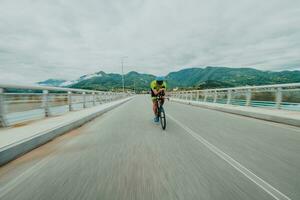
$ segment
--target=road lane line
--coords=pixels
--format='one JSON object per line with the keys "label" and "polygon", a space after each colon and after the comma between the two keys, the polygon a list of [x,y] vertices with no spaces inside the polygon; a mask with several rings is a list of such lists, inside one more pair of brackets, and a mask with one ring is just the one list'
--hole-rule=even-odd
{"label": "road lane line", "polygon": [[214,153],[216,154],[225,161],[241,173],[258,186],[277,200],[291,200],[291,199],[264,180],[256,175],[244,166],[224,152],[212,144],[210,143],[198,134],[177,120],[173,117],[171,115],[167,114],[168,117],[176,123],[188,133]]}
{"label": "road lane line", "polygon": [[[271,126],[283,129],[285,129],[296,132],[300,132],[300,128],[292,125],[285,124],[278,122],[270,121],[262,119],[251,117],[243,115],[236,114],[227,112],[223,112],[225,114],[227,114],[226,117],[228,116],[229,117],[233,119],[245,119],[261,123],[265,125]],[[214,111],[221,112],[223,111],[218,111],[216,110]]]}
{"label": "road lane line", "polygon": [[257,122],[258,120],[260,124],[261,123],[265,125],[276,127],[289,130],[291,131],[300,132],[300,128],[299,127],[287,124],[285,124],[278,122],[270,121],[263,119],[261,119],[249,116],[232,113],[223,111],[210,108],[203,107],[195,105],[190,105],[184,104],[177,102],[174,101],[172,102],[184,105],[191,107],[196,107],[200,109],[204,109],[209,111],[222,112],[226,117],[230,117],[233,119],[244,119],[251,120]]}

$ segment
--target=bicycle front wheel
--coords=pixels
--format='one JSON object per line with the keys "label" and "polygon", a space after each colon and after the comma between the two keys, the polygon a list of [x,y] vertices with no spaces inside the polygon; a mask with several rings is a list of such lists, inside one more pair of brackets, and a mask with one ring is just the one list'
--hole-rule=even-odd
{"label": "bicycle front wheel", "polygon": [[160,110],[159,114],[161,125],[163,130],[167,129],[166,128],[166,119],[165,112],[163,107],[160,107],[159,112]]}

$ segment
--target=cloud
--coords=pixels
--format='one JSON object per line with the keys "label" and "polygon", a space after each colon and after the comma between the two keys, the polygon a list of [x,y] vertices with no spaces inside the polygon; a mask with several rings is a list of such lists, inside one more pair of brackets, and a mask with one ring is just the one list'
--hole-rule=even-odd
{"label": "cloud", "polygon": [[1,0],[0,5],[0,82],[34,82],[50,78],[56,78],[73,79],[84,74],[102,70],[109,72],[121,72],[120,59],[124,55],[128,56],[125,65],[126,71],[134,70],[147,73],[162,74],[179,69],[183,66],[207,66],[255,67],[259,69],[270,70],[300,69],[300,0],[272,0],[268,1],[250,0],[191,0],[187,1],[179,0],[130,0],[126,1],[120,0],[109,1],[101,0],[89,0],[85,1],[77,0],[68,1],[58,0],[39,1],[35,0]]}

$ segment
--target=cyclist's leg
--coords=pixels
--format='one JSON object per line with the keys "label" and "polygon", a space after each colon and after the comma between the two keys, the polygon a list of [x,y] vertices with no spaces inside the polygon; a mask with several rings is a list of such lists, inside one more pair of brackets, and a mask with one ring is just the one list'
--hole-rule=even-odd
{"label": "cyclist's leg", "polygon": [[161,101],[161,105],[163,105],[165,101],[163,98]]}
{"label": "cyclist's leg", "polygon": [[165,101],[164,97],[166,96],[164,94],[163,97],[161,100],[161,105],[163,105]]}
{"label": "cyclist's leg", "polygon": [[153,104],[153,110],[155,117],[154,118],[154,122],[159,122],[158,109],[158,103],[156,99],[154,99],[152,100]]}
{"label": "cyclist's leg", "polygon": [[153,106],[153,111],[155,116],[159,115],[158,114],[158,103],[155,98],[152,98]]}
{"label": "cyclist's leg", "polygon": [[165,99],[165,92],[163,91],[159,94],[161,94],[163,98],[161,100],[161,105],[163,105],[165,101],[164,97]]}
{"label": "cyclist's leg", "polygon": [[157,115],[157,110],[158,104],[157,106],[156,96],[153,91],[152,88],[150,92],[151,92],[151,97],[153,105],[152,108],[155,115],[156,117]]}
{"label": "cyclist's leg", "polygon": [[152,107],[154,115],[155,115],[154,122],[158,122],[159,121],[158,112],[158,106],[157,97],[151,89],[151,96],[153,107]]}

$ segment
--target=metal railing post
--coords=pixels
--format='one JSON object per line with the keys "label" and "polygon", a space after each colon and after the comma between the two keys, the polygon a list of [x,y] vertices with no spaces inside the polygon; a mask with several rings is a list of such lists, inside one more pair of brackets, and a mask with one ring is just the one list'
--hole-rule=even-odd
{"label": "metal railing post", "polygon": [[232,94],[232,90],[228,90],[227,97],[227,104],[230,104],[231,102]]}
{"label": "metal railing post", "polygon": [[276,108],[279,109],[281,108],[282,98],[282,88],[276,88]]}
{"label": "metal railing post", "polygon": [[68,103],[69,111],[72,111],[73,110],[72,105],[72,92],[70,91],[68,91]]}
{"label": "metal railing post", "polygon": [[188,92],[186,90],[185,95],[185,100],[188,100]]}
{"label": "metal railing post", "polygon": [[5,127],[9,126],[8,125],[6,119],[5,112],[6,114],[5,107],[4,91],[4,89],[2,88],[0,88],[0,126]]}
{"label": "metal railing post", "polygon": [[101,92],[99,92],[98,95],[98,100],[99,104],[103,103],[101,101]]}
{"label": "metal railing post", "polygon": [[83,108],[86,108],[86,92],[82,92],[83,100]]}
{"label": "metal railing post", "polygon": [[95,96],[95,92],[92,92],[93,100],[93,106],[97,105],[96,104],[96,102],[95,99],[96,101]]}
{"label": "metal railing post", "polygon": [[199,91],[197,89],[196,96],[196,101],[199,101]]}
{"label": "metal railing post", "polygon": [[217,99],[217,91],[215,91],[214,94],[214,98],[213,102],[216,103]]}
{"label": "metal railing post", "polygon": [[205,90],[204,95],[204,100],[202,101],[206,102],[207,100],[207,92]]}
{"label": "metal railing post", "polygon": [[49,105],[49,91],[47,90],[43,90],[43,95],[42,100],[45,116],[45,117],[49,117],[50,116]]}
{"label": "metal railing post", "polygon": [[102,96],[100,91],[98,94],[99,103],[102,104]]}
{"label": "metal railing post", "polygon": [[252,90],[250,89],[248,89],[246,95],[246,106],[250,106],[251,104],[252,94]]}

